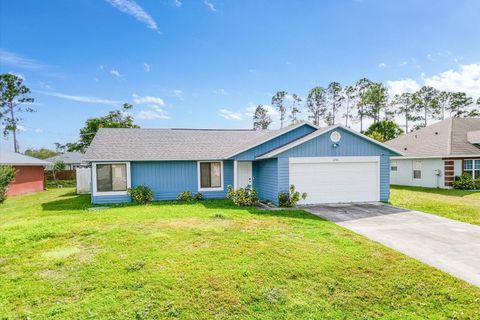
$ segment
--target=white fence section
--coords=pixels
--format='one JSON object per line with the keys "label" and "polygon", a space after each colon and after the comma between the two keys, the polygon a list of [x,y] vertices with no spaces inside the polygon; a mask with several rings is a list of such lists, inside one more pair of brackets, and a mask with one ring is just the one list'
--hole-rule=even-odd
{"label": "white fence section", "polygon": [[79,194],[86,193],[90,193],[91,173],[91,168],[87,168],[81,167],[80,168],[76,168],[76,193]]}

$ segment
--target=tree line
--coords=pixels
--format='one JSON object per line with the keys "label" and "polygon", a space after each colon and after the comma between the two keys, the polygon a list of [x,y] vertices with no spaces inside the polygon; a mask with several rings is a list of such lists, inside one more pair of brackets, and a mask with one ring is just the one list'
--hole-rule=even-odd
{"label": "tree line", "polygon": [[[430,119],[441,120],[448,116],[455,117],[480,117],[480,97],[475,101],[464,92],[445,92],[425,85],[416,92],[406,92],[390,98],[387,87],[381,83],[376,83],[366,78],[362,78],[353,85],[342,86],[339,82],[332,82],[326,88],[319,86],[312,88],[305,99],[294,93],[290,94],[285,91],[276,91],[271,100],[271,105],[279,114],[281,127],[298,122],[302,113],[307,113],[307,119],[317,125],[323,124],[330,125],[341,123],[348,127],[353,123],[360,123],[360,131],[378,140],[389,140],[403,132],[394,121],[395,116],[402,116],[405,131],[415,130],[428,125]],[[0,120],[5,138],[12,133],[15,152],[20,152],[16,134],[20,126],[22,113],[36,111],[30,106],[34,101],[29,88],[24,85],[22,78],[12,74],[1,74],[0,79]],[[56,151],[43,148],[39,149],[27,149],[26,154],[41,158],[47,158],[66,151],[85,151],[100,128],[138,128],[129,112],[133,106],[125,102],[121,109],[111,111],[105,116],[87,119],[83,128],[80,128],[79,141],[63,144],[55,143]],[[268,129],[273,121],[265,105],[258,105],[253,116],[253,129]],[[364,121],[373,119],[373,124],[364,131]]]}
{"label": "tree line", "polygon": [[[311,89],[304,101],[298,94],[290,94],[285,91],[276,91],[271,100],[271,106],[278,112],[281,129],[286,123],[293,124],[298,122],[300,113],[305,112],[308,119],[316,125],[324,124],[329,125],[341,123],[348,127],[353,123],[359,123],[361,133],[364,132],[364,121],[372,119],[374,124],[384,120],[394,121],[397,116],[403,119],[402,124],[406,133],[426,126],[430,120],[443,120],[447,117],[480,117],[480,97],[475,101],[464,92],[451,92],[438,90],[429,86],[424,86],[414,92],[406,92],[390,97],[388,88],[382,83],[374,82],[366,78],[362,78],[352,85],[343,86],[338,82],[331,82],[327,87],[317,86]],[[265,105],[257,105],[253,117],[253,129],[268,129],[273,120]]]}

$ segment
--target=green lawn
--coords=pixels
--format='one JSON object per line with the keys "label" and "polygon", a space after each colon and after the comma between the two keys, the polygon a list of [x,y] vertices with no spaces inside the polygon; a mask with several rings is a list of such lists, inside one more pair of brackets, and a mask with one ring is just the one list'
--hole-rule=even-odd
{"label": "green lawn", "polygon": [[473,224],[480,225],[480,192],[456,190],[428,188],[399,186],[392,186],[390,200],[391,204],[405,208],[426,212],[461,221]]}
{"label": "green lawn", "polygon": [[208,318],[253,319],[474,319],[479,317],[480,289],[330,223],[301,211],[263,211],[233,207],[228,201],[203,201],[199,203],[157,203],[147,206],[119,206],[112,209],[89,211],[89,196],[75,196],[70,189],[55,189],[47,192],[9,199],[0,208],[0,318],[63,319],[156,319],[161,318],[204,319]]}

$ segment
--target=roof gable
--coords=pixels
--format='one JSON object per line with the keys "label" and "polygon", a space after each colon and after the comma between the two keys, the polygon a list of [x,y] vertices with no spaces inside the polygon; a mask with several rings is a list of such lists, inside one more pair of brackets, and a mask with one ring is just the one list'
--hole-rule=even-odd
{"label": "roof gable", "polygon": [[259,143],[252,144],[246,148],[241,152],[236,152],[235,154],[227,156],[227,158],[231,158],[235,160],[254,160],[258,156],[265,153],[303,137],[317,130],[317,127],[308,123],[302,123],[297,125],[288,127],[281,130],[276,134],[263,140]]}
{"label": "roof gable", "polygon": [[[371,148],[363,148],[364,151],[382,150],[391,155],[400,155],[402,153],[382,143],[368,137],[342,125],[335,125],[320,129],[306,136],[281,147],[271,151],[258,158],[261,159],[265,159],[274,157],[293,156],[305,156],[299,154],[305,152],[303,151],[295,150],[295,148],[305,148],[310,149],[307,153],[311,156],[323,156],[335,154],[332,150],[333,146],[327,134],[335,130],[340,130],[342,135],[345,135],[339,143],[340,148],[346,144],[347,148],[342,148],[343,155],[361,155],[358,145],[359,139],[365,142],[365,145],[371,145]],[[327,140],[319,145],[317,142],[321,138]]]}

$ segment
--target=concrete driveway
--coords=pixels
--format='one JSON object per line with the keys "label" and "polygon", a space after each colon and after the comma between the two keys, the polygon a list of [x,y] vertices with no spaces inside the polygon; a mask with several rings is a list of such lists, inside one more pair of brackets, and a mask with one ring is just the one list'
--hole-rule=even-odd
{"label": "concrete driveway", "polygon": [[385,245],[475,285],[480,287],[480,226],[473,225],[425,213],[396,207],[381,203],[367,203],[353,204],[330,204],[301,207],[306,211],[325,219],[331,220],[337,224]]}

